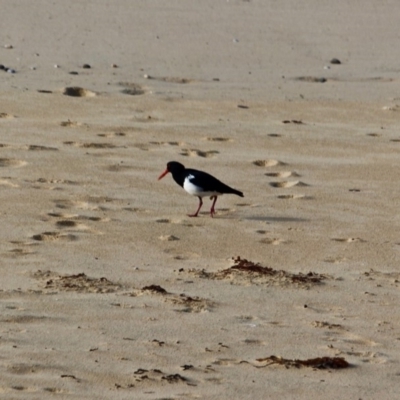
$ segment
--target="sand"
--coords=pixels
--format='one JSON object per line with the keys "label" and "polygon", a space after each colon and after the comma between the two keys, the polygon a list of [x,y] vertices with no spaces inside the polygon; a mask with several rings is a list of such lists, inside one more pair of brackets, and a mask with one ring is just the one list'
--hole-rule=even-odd
{"label": "sand", "polygon": [[[2,2],[2,32],[0,36],[0,63],[16,72],[0,70],[0,250],[1,254],[0,395],[1,399],[338,399],[399,399],[400,348],[399,291],[400,278],[399,197],[400,106],[397,51],[400,8],[396,2],[273,1],[71,1]],[[157,178],[171,159],[208,172],[244,193],[245,198],[229,195],[218,198],[215,218],[209,217],[210,202],[207,198],[198,219],[186,216],[197,208],[197,199],[186,194],[169,176],[158,182]]]}

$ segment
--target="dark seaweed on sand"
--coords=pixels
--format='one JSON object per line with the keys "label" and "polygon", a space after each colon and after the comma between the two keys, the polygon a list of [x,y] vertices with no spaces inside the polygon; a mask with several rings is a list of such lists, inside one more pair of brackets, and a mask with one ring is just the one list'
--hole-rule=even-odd
{"label": "dark seaweed on sand", "polygon": [[55,286],[67,290],[84,290],[90,287],[98,289],[102,291],[108,291],[108,287],[111,290],[115,289],[116,285],[104,277],[98,278],[91,278],[87,277],[85,273],[78,273],[80,274],[60,276],[58,279],[58,285],[51,279],[46,282],[46,289]]}
{"label": "dark seaweed on sand", "polygon": [[[292,286],[300,288],[308,289],[312,286],[322,284],[329,276],[313,272],[303,273],[293,273],[283,270],[276,270],[270,267],[262,266],[262,265],[237,256],[233,257],[234,265],[228,268],[214,272],[203,269],[188,269],[189,273],[204,279],[223,280],[228,280],[235,284],[255,284],[272,285],[284,287]],[[181,268],[178,272],[185,272],[185,268]]]}
{"label": "dark seaweed on sand", "polygon": [[288,279],[294,283],[320,283],[327,278],[323,275],[312,272],[305,274],[301,273],[295,274],[282,270],[276,270],[270,267],[262,267],[259,263],[255,263],[246,259],[241,259],[239,255],[235,258],[233,258],[235,264],[231,267],[220,272],[220,274],[224,274],[228,275],[233,271],[238,271],[251,273],[255,273],[261,275],[265,275],[273,277],[280,277]]}
{"label": "dark seaweed on sand", "polygon": [[310,367],[318,369],[341,369],[350,367],[350,364],[342,357],[321,357],[310,359],[303,360],[295,359],[287,359],[275,356],[274,355],[264,358],[257,359],[258,362],[267,362],[267,364],[261,367],[265,367],[274,364],[284,365],[287,368],[295,367],[296,368],[306,367]]}
{"label": "dark seaweed on sand", "polygon": [[141,289],[144,291],[148,290],[146,291],[149,291],[164,294],[168,293],[164,288],[158,285],[152,284],[153,285],[145,286]]}

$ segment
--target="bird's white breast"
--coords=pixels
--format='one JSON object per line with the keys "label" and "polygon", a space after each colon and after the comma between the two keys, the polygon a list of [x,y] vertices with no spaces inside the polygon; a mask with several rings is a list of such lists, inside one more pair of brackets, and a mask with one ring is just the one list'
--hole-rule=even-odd
{"label": "bird's white breast", "polygon": [[215,196],[221,195],[221,193],[213,191],[203,191],[203,188],[197,186],[190,181],[195,178],[193,175],[188,175],[185,179],[183,185],[184,190],[190,194],[196,196],[202,197]]}

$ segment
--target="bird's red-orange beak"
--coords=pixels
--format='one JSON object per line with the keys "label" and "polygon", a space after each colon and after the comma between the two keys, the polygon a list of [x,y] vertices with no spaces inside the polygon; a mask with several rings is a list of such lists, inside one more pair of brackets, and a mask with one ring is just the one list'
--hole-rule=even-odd
{"label": "bird's red-orange beak", "polygon": [[158,180],[162,179],[165,175],[169,173],[168,169],[166,169],[158,178]]}

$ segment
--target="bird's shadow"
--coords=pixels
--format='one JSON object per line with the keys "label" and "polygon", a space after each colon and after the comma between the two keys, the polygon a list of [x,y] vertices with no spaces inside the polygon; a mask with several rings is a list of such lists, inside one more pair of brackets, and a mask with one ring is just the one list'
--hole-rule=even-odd
{"label": "bird's shadow", "polygon": [[242,219],[249,220],[257,221],[272,222],[307,222],[311,221],[309,219],[294,217],[280,217],[253,215],[255,216],[246,217]]}

